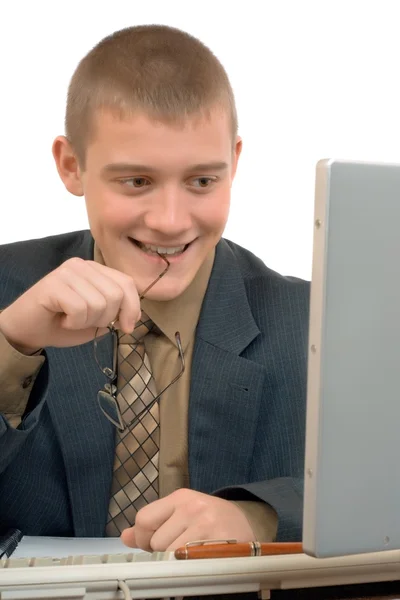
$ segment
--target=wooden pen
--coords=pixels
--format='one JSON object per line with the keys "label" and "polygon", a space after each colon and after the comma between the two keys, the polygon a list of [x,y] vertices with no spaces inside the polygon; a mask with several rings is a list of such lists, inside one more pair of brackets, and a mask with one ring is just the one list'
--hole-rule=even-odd
{"label": "wooden pen", "polygon": [[180,560],[191,559],[216,558],[246,557],[257,556],[292,554],[303,553],[303,547],[301,542],[274,542],[268,543],[252,542],[238,543],[226,542],[222,543],[206,542],[199,542],[198,544],[190,543],[175,550],[175,558]]}

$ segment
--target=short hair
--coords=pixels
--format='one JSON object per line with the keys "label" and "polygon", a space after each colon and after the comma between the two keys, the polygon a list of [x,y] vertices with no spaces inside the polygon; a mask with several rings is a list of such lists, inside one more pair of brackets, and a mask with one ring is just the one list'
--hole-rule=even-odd
{"label": "short hair", "polygon": [[190,117],[200,114],[207,115],[212,108],[218,105],[227,110],[231,121],[232,143],[236,140],[238,124],[234,95],[225,69],[211,50],[195,37],[178,29],[162,25],[141,25],[120,30],[104,38],[80,61],[72,77],[68,90],[65,124],[66,135],[82,167],[84,168],[86,147],[93,131],[93,117],[99,109],[110,109],[124,119],[138,111],[143,111],[151,118],[169,123],[183,123]]}

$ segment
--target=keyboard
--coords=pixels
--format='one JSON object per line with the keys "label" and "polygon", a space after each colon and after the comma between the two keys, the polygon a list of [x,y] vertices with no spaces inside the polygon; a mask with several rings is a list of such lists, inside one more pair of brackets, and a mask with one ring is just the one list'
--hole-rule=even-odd
{"label": "keyboard", "polygon": [[134,553],[114,554],[92,555],[77,555],[60,558],[43,557],[17,558],[12,557],[0,560],[0,569],[11,568],[41,567],[62,566],[114,564],[124,564],[148,561],[175,560],[173,552],[156,552],[152,553],[144,552],[136,552]]}

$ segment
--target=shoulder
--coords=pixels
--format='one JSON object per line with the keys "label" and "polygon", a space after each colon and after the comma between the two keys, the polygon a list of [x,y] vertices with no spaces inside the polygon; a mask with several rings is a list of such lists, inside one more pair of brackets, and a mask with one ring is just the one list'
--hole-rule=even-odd
{"label": "shoulder", "polygon": [[0,285],[4,295],[0,300],[1,305],[13,300],[6,297],[19,295],[24,291],[43,277],[55,269],[68,259],[76,256],[87,259],[93,258],[93,240],[89,231],[85,230],[42,238],[20,241],[0,246]]}
{"label": "shoulder", "polygon": [[252,321],[259,332],[245,352],[246,357],[266,364],[270,358],[273,363],[278,355],[282,357],[282,366],[288,358],[291,362],[294,355],[303,357],[306,352],[309,322],[310,282],[299,278],[282,275],[266,266],[263,261],[248,250],[226,239],[222,239],[217,247],[216,259],[218,280],[214,285],[218,285],[223,294],[214,294],[212,306],[218,302],[234,303],[237,316],[237,328],[239,332],[245,318],[248,325]]}
{"label": "shoulder", "polygon": [[259,334],[252,345],[246,350],[246,355],[254,360],[261,360],[263,364],[280,365],[287,370],[289,364],[303,364],[306,359],[309,324],[310,292],[310,282],[296,277],[285,276],[267,267],[263,262],[251,252],[230,241],[225,241],[240,273],[245,288],[248,306],[259,331]]}
{"label": "shoulder", "polygon": [[293,345],[304,347],[307,341],[309,322],[310,294],[310,282],[299,278],[282,275],[267,267],[260,258],[256,257],[253,253],[230,241],[225,240],[226,244],[239,272],[244,285],[247,302],[255,322],[261,334],[256,345],[265,344],[275,348],[274,352],[280,352],[286,349],[289,353],[293,352]]}
{"label": "shoulder", "polygon": [[15,242],[0,246],[0,265],[10,261],[28,266],[35,259],[39,259],[44,263],[48,264],[54,268],[69,258],[75,256],[79,256],[93,246],[93,241],[89,230],[84,230],[40,238]]}
{"label": "shoulder", "polygon": [[254,253],[227,239],[223,239],[222,241],[233,257],[240,272],[246,289],[250,304],[255,297],[259,299],[268,297],[269,302],[273,299],[278,299],[290,301],[290,297],[297,296],[303,296],[308,300],[310,289],[310,282],[296,277],[283,275],[271,269],[258,257]]}

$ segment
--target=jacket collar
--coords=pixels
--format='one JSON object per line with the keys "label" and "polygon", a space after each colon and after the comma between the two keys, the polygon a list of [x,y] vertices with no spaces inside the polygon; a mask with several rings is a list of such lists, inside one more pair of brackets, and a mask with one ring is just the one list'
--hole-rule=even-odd
{"label": "jacket collar", "polygon": [[221,349],[238,355],[257,337],[260,332],[252,313],[249,303],[243,277],[235,255],[230,245],[225,239],[221,239],[216,248],[216,254],[213,269],[203,304],[197,331],[197,337]]}

